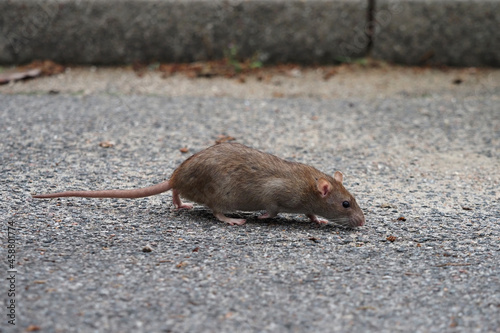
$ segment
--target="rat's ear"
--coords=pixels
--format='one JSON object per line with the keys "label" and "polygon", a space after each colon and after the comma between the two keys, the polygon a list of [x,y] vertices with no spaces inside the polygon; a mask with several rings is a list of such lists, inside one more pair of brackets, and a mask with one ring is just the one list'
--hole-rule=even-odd
{"label": "rat's ear", "polygon": [[334,174],[334,179],[341,183],[343,183],[343,175],[340,171],[336,171]]}
{"label": "rat's ear", "polygon": [[332,184],[325,179],[324,178],[320,178],[317,182],[317,184],[318,190],[323,198],[330,194],[333,188]]}

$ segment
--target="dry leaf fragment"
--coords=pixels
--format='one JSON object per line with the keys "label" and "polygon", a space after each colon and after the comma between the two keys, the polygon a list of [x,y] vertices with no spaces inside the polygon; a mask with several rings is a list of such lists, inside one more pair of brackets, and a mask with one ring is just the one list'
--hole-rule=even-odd
{"label": "dry leaf fragment", "polygon": [[224,142],[233,141],[237,140],[233,137],[228,135],[218,135],[218,139],[215,141],[217,145]]}
{"label": "dry leaf fragment", "polygon": [[42,72],[41,69],[27,69],[29,70],[18,71],[20,70],[14,71],[7,71],[9,72],[0,73],[0,84],[4,84],[8,83],[12,81],[16,81],[26,79],[33,78],[41,75]]}
{"label": "dry leaf fragment", "polygon": [[114,146],[114,143],[107,141],[103,141],[99,143],[99,146],[103,148],[110,148]]}
{"label": "dry leaf fragment", "polygon": [[178,263],[176,266],[176,268],[185,268],[183,267],[187,266],[187,262],[181,261],[183,262]]}
{"label": "dry leaf fragment", "polygon": [[132,64],[132,68],[138,77],[143,77],[145,74],[147,70],[147,65],[144,63],[137,61]]}
{"label": "dry leaf fragment", "polygon": [[332,77],[337,74],[337,69],[332,69],[328,70],[325,74],[324,72],[323,79],[326,81],[330,79]]}
{"label": "dry leaf fragment", "polygon": [[65,71],[65,67],[61,65],[55,63],[49,60],[43,61],[34,61],[27,65],[18,67],[14,70],[5,72],[0,74],[0,84],[4,84],[13,81],[38,77],[41,76],[49,76],[62,73]]}
{"label": "dry leaf fragment", "polygon": [[167,263],[174,262],[172,260],[168,259],[163,259],[158,261],[160,262],[158,263]]}
{"label": "dry leaf fragment", "polygon": [[25,68],[30,69],[40,69],[42,73],[42,75],[47,76],[49,76],[63,73],[65,71],[65,67],[52,61],[48,60],[41,61],[37,60],[36,60],[31,63],[25,66]]}
{"label": "dry leaf fragment", "polygon": [[451,318],[451,322],[449,326],[451,328],[456,328],[458,325],[458,323],[455,317],[453,315]]}

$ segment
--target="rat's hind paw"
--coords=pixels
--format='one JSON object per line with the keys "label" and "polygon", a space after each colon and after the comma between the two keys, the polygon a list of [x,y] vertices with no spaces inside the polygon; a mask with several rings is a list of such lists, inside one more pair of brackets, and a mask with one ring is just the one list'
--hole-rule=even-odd
{"label": "rat's hind paw", "polygon": [[187,203],[181,203],[181,205],[175,208],[180,209],[191,209],[193,208],[193,204]]}
{"label": "rat's hind paw", "polygon": [[215,217],[221,221],[229,224],[230,225],[242,225],[246,223],[246,220],[244,219],[238,219],[230,218],[222,214],[218,213],[214,215],[216,216]]}

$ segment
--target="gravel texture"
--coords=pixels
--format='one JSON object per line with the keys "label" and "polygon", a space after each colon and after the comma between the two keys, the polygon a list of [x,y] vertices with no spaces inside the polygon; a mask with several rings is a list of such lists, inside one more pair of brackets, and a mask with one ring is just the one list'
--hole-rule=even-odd
{"label": "gravel texture", "polygon": [[[500,119],[498,94],[487,93],[468,96],[395,96],[388,98],[287,99],[145,96],[116,94],[0,95],[0,197],[2,272],[7,275],[7,223],[16,227],[16,329],[49,332],[141,331],[165,332],[500,332]],[[33,200],[29,194],[57,190],[143,187],[167,179],[176,166],[191,154],[212,144],[220,135],[234,136],[237,141],[290,159],[311,164],[328,173],[340,170],[345,173],[347,186],[365,212],[367,224],[355,231],[331,225],[318,228],[301,215],[283,215],[268,221],[257,220],[255,213],[235,213],[249,218],[246,225],[232,227],[217,221],[206,208],[197,205],[193,211],[174,211],[170,193],[137,200],[67,198],[50,200]],[[7,281],[2,278],[2,299],[6,299]],[[1,331],[10,329],[2,315]]]}

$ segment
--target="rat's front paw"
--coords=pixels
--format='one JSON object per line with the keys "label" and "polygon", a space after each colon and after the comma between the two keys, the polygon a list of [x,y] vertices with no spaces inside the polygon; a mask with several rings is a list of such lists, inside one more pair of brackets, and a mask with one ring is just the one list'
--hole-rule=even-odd
{"label": "rat's front paw", "polygon": [[328,224],[328,220],[320,219],[318,219],[316,215],[312,214],[306,216],[311,220],[311,222],[315,223],[319,225],[323,225]]}

